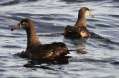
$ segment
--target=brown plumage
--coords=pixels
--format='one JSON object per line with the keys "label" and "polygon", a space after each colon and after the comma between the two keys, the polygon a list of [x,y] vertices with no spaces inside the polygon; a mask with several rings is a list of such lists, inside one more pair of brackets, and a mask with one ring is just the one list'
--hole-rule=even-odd
{"label": "brown plumage", "polygon": [[17,24],[18,25],[10,30],[13,30],[18,29],[22,27],[26,32],[27,34],[27,47],[25,52],[20,53],[21,58],[22,57],[25,57],[33,59],[45,60],[50,61],[56,60],[67,55],[69,53],[68,50],[68,49],[64,43],[60,42],[56,42],[49,44],[41,44],[41,42],[39,40],[37,35],[36,34],[36,33],[33,21],[27,18],[23,19]]}
{"label": "brown plumage", "polygon": [[64,32],[64,36],[67,38],[86,38],[90,36],[90,34],[87,28],[87,22],[86,17],[92,15],[90,13],[90,9],[86,7],[82,7],[79,11],[78,16],[78,18],[74,26],[69,26],[69,25],[65,28]]}

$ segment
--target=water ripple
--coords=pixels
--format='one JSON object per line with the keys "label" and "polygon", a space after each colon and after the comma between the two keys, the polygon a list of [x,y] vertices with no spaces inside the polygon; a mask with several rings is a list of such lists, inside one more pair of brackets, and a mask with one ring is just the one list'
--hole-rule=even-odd
{"label": "water ripple", "polygon": [[[119,6],[118,4],[119,0],[66,0],[1,0],[0,3],[1,8],[0,9],[0,54],[0,77],[3,78],[40,78],[38,77],[45,78],[78,78],[76,77],[85,78],[118,78],[119,66],[118,68],[119,62],[119,51],[119,35],[118,37],[119,23],[118,21],[119,17]],[[26,44],[26,34],[23,30],[11,32],[9,27],[16,25],[21,18],[31,18],[34,22],[35,23],[39,39],[43,44],[46,43],[50,43],[56,41],[65,42],[69,49],[72,49],[77,50],[75,51],[71,51],[69,55],[67,55],[71,57],[66,60],[65,64],[59,63],[43,63],[32,60],[21,58],[18,56],[14,56],[14,54],[18,53],[24,50],[25,50]],[[72,25],[74,25],[77,18],[77,13],[80,7],[84,7],[85,6],[91,8],[95,16],[95,18],[89,17],[88,22],[88,28],[92,34],[90,39],[85,40],[72,40],[74,39],[69,40],[64,38],[63,37],[64,28],[68,25],[74,26]],[[82,51],[85,50],[86,54],[82,54],[78,52],[78,51]]]}

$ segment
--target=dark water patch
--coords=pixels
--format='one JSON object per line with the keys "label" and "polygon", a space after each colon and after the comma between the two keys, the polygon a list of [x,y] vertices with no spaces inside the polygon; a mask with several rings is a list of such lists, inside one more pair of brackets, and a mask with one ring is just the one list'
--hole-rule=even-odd
{"label": "dark water patch", "polygon": [[11,68],[19,68],[24,66],[18,65],[14,65],[12,66],[8,66]]}
{"label": "dark water patch", "polygon": [[[115,60],[111,58],[106,58],[106,59],[96,59],[96,58],[89,57],[89,58],[80,58],[80,57],[78,57],[76,58],[76,57],[72,57],[72,59],[70,60],[71,63],[74,63],[74,65],[78,65],[79,64],[80,67],[80,64],[84,64],[84,66],[86,66],[86,68],[84,67],[82,69],[86,71],[91,71],[91,70],[95,70],[98,71],[100,68],[98,67],[104,68],[108,65],[113,61]],[[94,65],[94,68],[90,68],[90,65]],[[89,68],[87,69],[88,65],[86,65],[86,63],[89,64]],[[95,67],[97,67],[96,69]],[[98,68],[99,68],[99,69]],[[82,71],[82,70],[81,71]],[[101,71],[102,71],[102,70]]]}
{"label": "dark water patch", "polygon": [[7,26],[0,26],[0,29],[8,30],[10,28]]}
{"label": "dark water patch", "polygon": [[2,48],[22,48],[22,47],[14,45],[6,45],[2,46]]}
{"label": "dark water patch", "polygon": [[0,4],[0,5],[4,6],[2,5],[6,6],[4,5],[9,5],[18,4],[19,2],[19,0],[13,0],[15,1],[11,1],[4,3]]}
{"label": "dark water patch", "polygon": [[111,50],[115,50],[115,47],[113,45],[105,44],[99,44],[99,47],[100,45],[103,49],[104,47],[110,49]]}
{"label": "dark water patch", "polygon": [[119,0],[111,0],[114,2],[119,2]]}
{"label": "dark water patch", "polygon": [[0,34],[0,38],[3,38],[1,37],[6,38],[20,38],[20,37],[16,35],[17,36],[13,35],[10,35]]}
{"label": "dark water patch", "polygon": [[89,22],[98,22],[98,19],[95,19],[96,17],[93,19],[88,19]]}
{"label": "dark water patch", "polygon": [[[28,18],[34,15],[32,14],[26,13],[14,13],[9,15],[11,15],[11,19],[13,17],[22,17],[20,16]],[[36,17],[37,15],[34,14]]]}
{"label": "dark water patch", "polygon": [[117,42],[112,41],[109,39],[101,36],[93,32],[91,32],[91,38],[94,39],[98,40],[99,41],[103,42],[107,44],[112,44],[119,45],[119,43]]}
{"label": "dark water patch", "polygon": [[20,35],[24,36],[26,34],[20,33],[13,33],[13,35],[18,36]]}
{"label": "dark water patch", "polygon": [[93,41],[90,42],[90,39],[89,42],[86,43],[86,44],[91,46],[95,48],[99,48],[98,47],[95,43],[97,42],[95,41],[94,40],[92,44],[91,42]]}
{"label": "dark water patch", "polygon": [[42,36],[45,37],[43,36],[50,37],[54,37],[63,36],[64,33],[62,32],[56,32],[52,33],[42,33],[38,34],[38,36]]}
{"label": "dark water patch", "polygon": [[117,18],[119,18],[119,15],[109,15],[109,16]]}
{"label": "dark water patch", "polygon": [[99,59],[101,60],[97,59],[86,58],[78,60],[81,62],[96,62],[94,63],[98,62],[105,63],[109,63],[113,61],[114,61],[114,60],[110,58],[108,59],[101,59],[103,60]]}
{"label": "dark water patch", "polygon": [[110,8],[108,7],[113,8],[119,8],[119,7],[118,3],[117,5],[107,6],[104,5],[103,7],[105,7]]}
{"label": "dark water patch", "polygon": [[[0,35],[0,37],[9,38],[21,38],[21,36],[16,33],[13,33],[14,35]],[[24,37],[23,35],[22,37]],[[15,34],[16,34],[17,35],[15,35]]]}
{"label": "dark water patch", "polygon": [[[118,42],[118,40],[115,40],[119,38],[119,34],[118,36],[119,31],[118,31],[117,27],[114,27],[109,30],[105,30],[101,31],[101,34],[108,36],[109,36],[109,39],[110,37],[112,41]],[[114,37],[112,36],[117,35]]]}
{"label": "dark water patch", "polygon": [[[1,55],[0,57],[2,61],[6,61],[7,60],[11,57],[7,56],[10,54],[8,52],[8,55]],[[2,64],[4,64],[3,62]],[[4,59],[5,58],[7,59]]]}
{"label": "dark water patch", "polygon": [[28,68],[32,68],[32,70],[35,70],[39,68],[41,69],[50,70],[57,71],[57,70],[51,67],[50,68],[50,64],[46,65],[39,65],[41,64],[37,65],[29,64],[25,64],[24,67]]}
{"label": "dark water patch", "polygon": [[4,6],[8,5],[12,5],[19,4],[21,2],[28,2],[39,1],[37,0],[11,0],[13,1],[9,1],[1,3],[0,4],[0,5]]}
{"label": "dark water patch", "polygon": [[39,0],[37,0],[26,0],[29,1],[34,1],[32,2],[37,1]]}
{"label": "dark water patch", "polygon": [[[10,76],[8,77],[6,78],[15,78],[17,77]],[[4,76],[3,75],[3,77],[4,77]]]}
{"label": "dark water patch", "polygon": [[[41,16],[46,17],[44,16],[49,17],[47,16],[52,17],[57,17],[55,16],[60,17],[71,17],[71,15],[65,14],[36,14],[24,13],[13,13],[10,15],[21,16],[38,16],[43,17]],[[48,17],[48,19],[49,19],[49,18]]]}
{"label": "dark water patch", "polygon": [[16,39],[20,38],[18,39],[26,37],[26,34],[24,34],[17,32],[19,33],[15,32],[10,33],[13,35],[6,36],[8,35],[4,36],[1,37],[8,38],[18,38]]}
{"label": "dark water patch", "polygon": [[60,1],[70,2],[68,3],[75,2],[83,2],[85,0],[62,0]]}
{"label": "dark water patch", "polygon": [[101,27],[107,28],[108,27],[112,28],[112,26],[107,24],[103,24],[99,23],[101,24],[96,24],[96,26]]}
{"label": "dark water patch", "polygon": [[7,70],[0,69],[0,72],[5,72]]}
{"label": "dark water patch", "polygon": [[118,65],[119,67],[119,61],[114,61],[112,62],[111,63],[111,64],[116,65]]}
{"label": "dark water patch", "polygon": [[91,29],[95,29],[96,27],[92,25],[88,25],[88,28]]}
{"label": "dark water patch", "polygon": [[117,78],[114,76],[112,76],[100,77],[95,76],[95,77],[92,78]]}
{"label": "dark water patch", "polygon": [[28,63],[23,66],[26,67],[34,68],[35,67],[36,68],[49,69],[51,70],[52,69],[46,66],[41,66],[44,64],[49,66],[50,65],[65,65],[69,63],[69,60],[67,60],[71,57],[65,56],[67,57],[63,57],[54,61],[40,60],[34,60],[28,61]]}
{"label": "dark water patch", "polygon": [[[83,2],[87,2],[87,0],[60,0],[62,1],[66,1],[64,2],[70,3]],[[90,1],[94,2],[95,1],[105,1],[103,0],[88,0],[88,3]]]}

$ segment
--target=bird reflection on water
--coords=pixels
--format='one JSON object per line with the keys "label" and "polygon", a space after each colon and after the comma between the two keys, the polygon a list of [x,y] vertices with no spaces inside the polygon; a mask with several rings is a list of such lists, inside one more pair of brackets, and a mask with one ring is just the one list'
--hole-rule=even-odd
{"label": "bird reflection on water", "polygon": [[42,64],[46,64],[51,65],[51,64],[56,65],[62,65],[70,63],[69,62],[69,60],[67,59],[72,58],[70,56],[67,56],[63,57],[54,61],[50,61],[42,60],[33,59],[27,62],[28,63],[23,66],[26,67],[32,67],[30,68],[35,67],[44,68],[42,69],[46,68],[47,70],[47,67],[43,66],[42,65]]}

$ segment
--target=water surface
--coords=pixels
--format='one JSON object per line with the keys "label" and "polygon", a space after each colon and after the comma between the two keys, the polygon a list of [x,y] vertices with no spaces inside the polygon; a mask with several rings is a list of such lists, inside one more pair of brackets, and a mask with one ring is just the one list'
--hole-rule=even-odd
{"label": "water surface", "polygon": [[[64,0],[1,0],[0,3],[0,77],[3,78],[57,78],[118,78],[119,76],[119,33],[119,1],[117,0]],[[69,49],[76,49],[80,50],[80,49],[87,52],[87,54],[82,54],[81,55],[79,51],[71,51],[69,55],[67,55],[72,57],[68,59],[68,63],[64,64],[39,64],[33,67],[27,68],[23,66],[28,63],[29,59],[24,59],[14,55],[15,54],[22,51],[26,48],[26,34],[23,30],[11,32],[9,29],[11,25],[15,25],[20,19],[25,17],[30,18],[35,21],[35,24],[37,29],[38,35],[43,35],[39,37],[39,39],[43,44],[55,42],[62,42],[66,43]],[[92,32],[93,32],[95,36],[91,38],[90,38],[85,42],[80,41],[82,40],[72,40],[64,39],[63,35],[59,35],[45,36],[45,34],[56,33],[61,33],[66,25],[72,25],[75,23],[77,16],[78,9],[85,6],[91,8],[93,13],[95,16],[95,18],[90,17],[89,19],[88,17],[88,29]]]}

